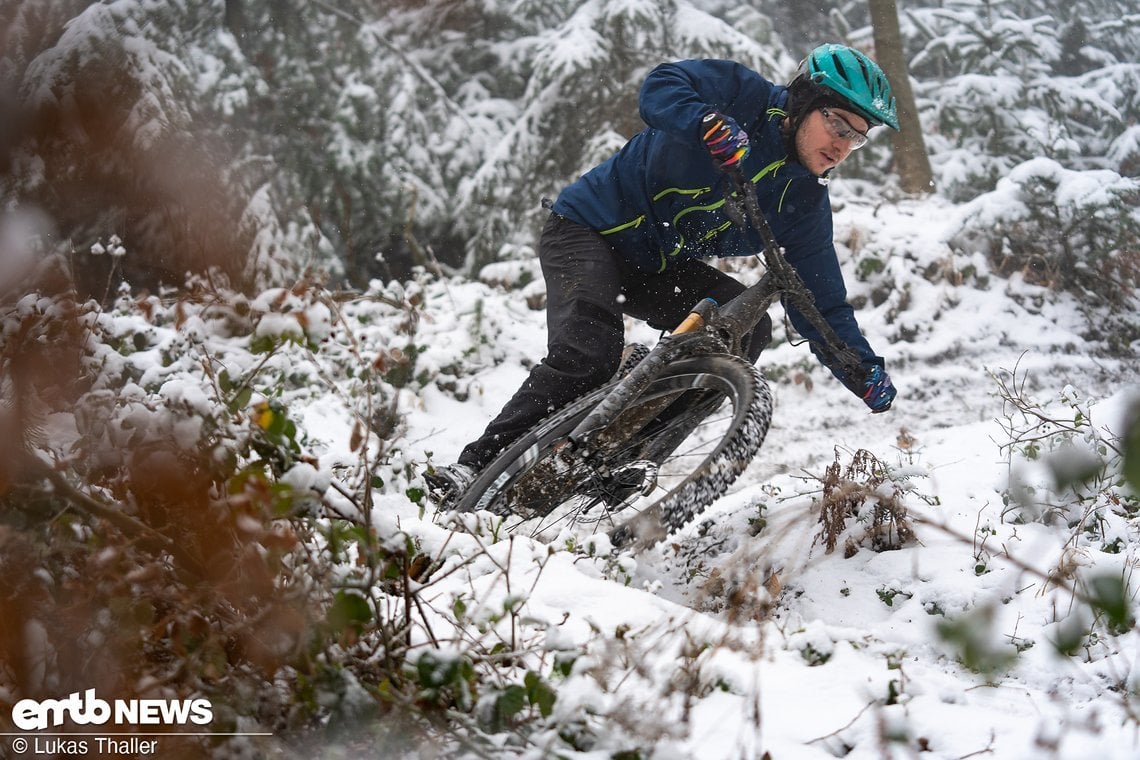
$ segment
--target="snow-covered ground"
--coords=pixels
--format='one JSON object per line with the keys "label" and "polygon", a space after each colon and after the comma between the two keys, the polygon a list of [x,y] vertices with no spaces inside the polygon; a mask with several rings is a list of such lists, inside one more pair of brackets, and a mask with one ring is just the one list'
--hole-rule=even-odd
{"label": "snow-covered ground", "polygon": [[[1136,360],[1095,357],[1081,336],[1083,321],[1071,302],[1046,298],[1023,282],[988,276],[983,257],[954,257],[944,243],[960,210],[937,199],[879,206],[841,194],[836,229],[860,321],[900,390],[889,414],[872,415],[778,327],[776,345],[761,358],[777,398],[774,422],[758,458],[726,495],[681,534],[636,558],[557,550],[526,540],[451,532],[447,517],[391,493],[380,498],[377,521],[405,530],[452,561],[486,553],[429,590],[437,607],[449,610],[457,597],[479,601],[483,635],[506,624],[487,613],[513,593],[525,599],[508,632],[551,658],[577,656],[568,676],[556,681],[555,718],[604,721],[610,734],[595,747],[596,758],[640,742],[662,758],[784,758],[867,757],[1133,758],[1140,755],[1140,635],[1134,629],[1113,637],[1070,589],[1099,575],[1123,578],[1134,600],[1138,585],[1131,572],[1140,554],[1140,525],[1105,508],[1096,533],[1037,518],[1032,507],[1009,502],[1005,495],[1035,489],[1037,503],[1050,500],[1048,471],[1011,444],[1010,427],[1023,421],[998,390],[1001,379],[1057,419],[1073,421],[1076,407],[1091,416],[1093,436],[1118,437],[1125,404],[1138,394]],[[543,316],[517,291],[457,281],[429,288],[428,307],[416,326],[417,366],[434,370],[463,360],[476,369],[444,393],[436,384],[404,394],[407,429],[394,443],[396,464],[448,463],[500,408],[544,350]],[[864,501],[831,554],[822,543],[819,520],[824,473],[833,462],[845,470],[859,450],[871,453],[885,474],[876,492],[906,510],[913,537],[891,551],[872,550],[871,500]],[[332,396],[312,401],[302,423],[330,466],[353,459],[346,443],[350,426]],[[413,341],[380,325],[361,329],[365,354]],[[868,255],[883,261],[882,271],[861,282],[855,271]],[[630,323],[629,337],[652,342],[649,329]],[[504,264],[483,279],[518,276]],[[529,752],[542,755],[541,734]]]}
{"label": "snow-covered ground", "polygon": [[[152,434],[195,446],[205,418],[228,415],[218,402],[221,371],[273,396],[299,428],[296,440],[316,459],[297,464],[284,478],[297,489],[318,488],[342,514],[361,504],[343,495],[362,482],[361,451],[370,451],[375,502],[371,517],[381,539],[435,560],[418,588],[413,630],[418,653],[479,663],[483,700],[536,673],[552,691],[532,693],[525,742],[504,748],[504,755],[605,757],[640,747],[654,758],[996,757],[1129,758],[1140,756],[1140,634],[1124,607],[1135,609],[1140,533],[1136,502],[1110,477],[1080,498],[1054,484],[1057,474],[1096,453],[1110,458],[1129,408],[1140,398],[1136,353],[1113,358],[1083,338],[1086,318],[1071,298],[991,274],[981,254],[954,254],[946,243],[968,210],[935,198],[881,204],[836,182],[836,237],[860,323],[900,389],[891,412],[874,416],[786,333],[778,307],[775,343],[760,359],[776,398],[772,426],[758,456],[727,494],[677,535],[636,556],[611,552],[606,542],[513,538],[488,514],[455,519],[421,497],[426,465],[450,463],[513,393],[546,346],[541,281],[533,260],[492,265],[476,280],[383,283],[343,300],[316,289],[272,290],[238,306],[124,300],[96,317],[104,342],[93,344],[103,383],[119,389],[118,403],[96,388],[88,409],[118,416],[105,427],[132,441],[143,418]],[[354,736],[279,747],[288,756],[391,756],[392,746],[368,739],[384,729],[363,717]],[[80,414],[54,414],[49,437],[65,457]],[[373,604],[402,621],[404,597],[376,589]],[[361,450],[357,421],[390,426]],[[364,393],[362,366],[385,376],[378,395]],[[51,304],[29,294],[15,310],[28,315]],[[628,338],[651,344],[654,332],[631,321]],[[289,335],[274,353],[254,353],[250,345]],[[833,519],[834,551],[827,550],[821,513]],[[757,275],[749,262],[729,263],[745,282]],[[374,702],[360,691],[361,715],[374,714]]]}

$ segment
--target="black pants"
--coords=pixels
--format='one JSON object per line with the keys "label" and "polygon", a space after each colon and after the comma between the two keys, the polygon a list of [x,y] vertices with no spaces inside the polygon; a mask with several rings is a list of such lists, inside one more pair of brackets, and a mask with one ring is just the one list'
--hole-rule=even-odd
{"label": "black pants", "polygon": [[[495,455],[549,414],[609,380],[618,369],[624,344],[623,313],[647,322],[652,327],[666,331],[676,327],[702,298],[711,297],[722,305],[743,291],[745,287],[732,277],[697,260],[688,259],[661,274],[639,272],[623,264],[603,237],[596,232],[553,213],[544,226],[539,245],[539,257],[547,289],[548,353],[478,439],[466,446],[457,461],[479,470],[488,464]],[[753,333],[748,347],[753,362],[771,339],[771,320],[765,315]]]}

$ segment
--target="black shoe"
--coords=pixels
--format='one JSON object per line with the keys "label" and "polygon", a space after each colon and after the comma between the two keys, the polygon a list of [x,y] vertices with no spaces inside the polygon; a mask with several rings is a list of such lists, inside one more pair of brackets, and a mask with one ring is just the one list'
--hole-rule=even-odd
{"label": "black shoe", "polygon": [[468,465],[457,463],[452,465],[429,469],[424,475],[430,493],[441,506],[449,505],[458,499],[470,486],[476,478],[477,472]]}

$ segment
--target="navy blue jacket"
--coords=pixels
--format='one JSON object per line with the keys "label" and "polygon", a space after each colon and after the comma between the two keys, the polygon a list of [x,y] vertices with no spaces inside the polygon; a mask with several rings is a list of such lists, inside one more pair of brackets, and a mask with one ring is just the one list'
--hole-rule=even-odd
{"label": "navy blue jacket", "polygon": [[[648,128],[637,134],[620,151],[564,189],[553,206],[554,212],[600,232],[627,263],[642,271],[663,271],[683,259],[751,255],[763,248],[756,231],[741,232],[724,213],[723,200],[729,182],[715,167],[700,138],[700,120],[712,110],[732,117],[750,136],[751,153],[742,163],[743,172],[754,181],[760,206],[788,260],[814,295],[817,307],[830,326],[868,364],[883,364],[861,333],[847,296],[833,240],[832,212],[826,188],[807,169],[788,156],[780,129],[788,91],[736,62],[716,60],[692,60],[658,65],[647,77],[640,92],[640,113]],[[819,341],[818,331],[793,308],[786,309],[794,328],[813,341]],[[841,381],[843,374],[831,368]]]}

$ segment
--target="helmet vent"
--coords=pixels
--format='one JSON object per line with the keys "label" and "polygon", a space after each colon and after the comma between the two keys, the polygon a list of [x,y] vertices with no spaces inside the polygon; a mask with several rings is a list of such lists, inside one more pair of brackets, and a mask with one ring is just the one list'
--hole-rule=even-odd
{"label": "helmet vent", "polygon": [[857,59],[862,73],[862,78],[870,84],[872,88],[877,84],[877,77],[869,70],[865,62],[861,59]]}
{"label": "helmet vent", "polygon": [[832,54],[832,62],[838,74],[846,81],[851,81],[842,62],[838,55]]}

